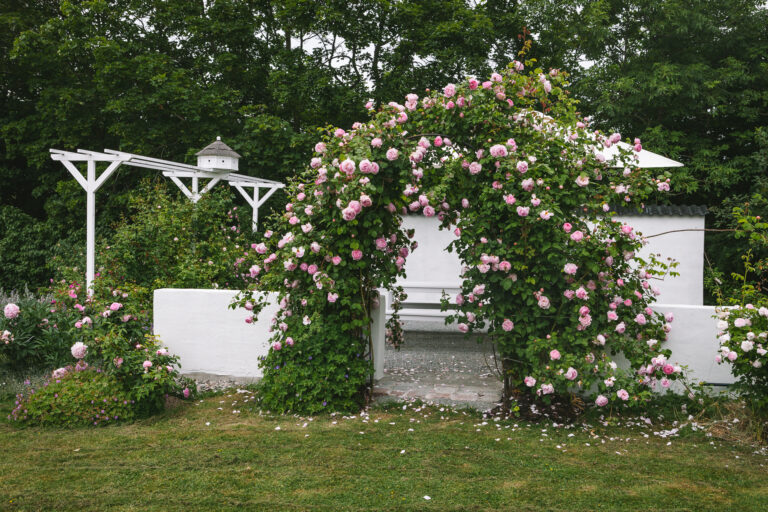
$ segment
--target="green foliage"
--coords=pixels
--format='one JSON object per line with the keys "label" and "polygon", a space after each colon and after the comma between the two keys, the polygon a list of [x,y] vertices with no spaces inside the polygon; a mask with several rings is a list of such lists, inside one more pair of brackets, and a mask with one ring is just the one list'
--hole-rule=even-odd
{"label": "green foliage", "polygon": [[22,290],[30,283],[42,283],[48,275],[46,271],[49,255],[51,237],[46,225],[15,207],[0,204],[0,287],[9,290]]}
{"label": "green foliage", "polygon": [[0,314],[0,332],[7,332],[0,344],[0,364],[11,370],[19,372],[31,370],[49,369],[65,365],[71,362],[70,348],[75,341],[72,327],[76,318],[69,312],[60,311],[52,307],[51,296],[36,297],[31,294],[20,296],[3,297],[0,301],[0,307],[15,303],[20,309],[19,315],[15,318],[10,319]]}
{"label": "green foliage", "polygon": [[[51,383],[42,393],[21,395],[13,418],[35,424],[80,425],[106,421],[116,415],[121,419],[131,419],[136,415],[145,416],[163,409],[166,396],[190,397],[194,384],[178,374],[178,357],[168,353],[157,338],[149,335],[150,317],[144,305],[148,303],[148,293],[142,288],[126,283],[120,288],[112,287],[107,279],[100,278],[95,280],[93,297],[87,297],[80,283],[58,282],[51,287],[50,295],[38,301],[31,297],[18,301],[18,314],[0,321],[8,329],[7,333],[1,330],[4,341],[10,339],[8,344],[0,344],[0,352],[17,373],[38,367],[51,368],[53,364],[63,364],[51,376]],[[105,399],[117,408],[96,418],[88,400]],[[98,373],[90,385],[90,378],[76,376],[82,373],[94,373]],[[75,366],[71,366],[73,358],[78,358]],[[82,391],[82,397],[75,396]]]}
{"label": "green foliage", "polygon": [[17,405],[11,413],[11,418],[19,423],[32,426],[53,426],[70,427],[106,425],[122,421],[132,421],[137,415],[137,408],[131,394],[127,393],[117,377],[98,370],[88,369],[78,371],[70,366],[61,378],[52,378],[40,388],[17,396]]}
{"label": "green foliage", "polygon": [[227,188],[214,189],[195,203],[177,194],[171,194],[165,184],[148,185],[131,196],[131,214],[121,221],[100,248],[98,256],[100,274],[115,286],[127,282],[149,290],[166,287],[177,288],[237,288],[242,282],[238,267],[250,234],[250,211],[245,211],[245,220],[240,221],[241,209],[233,201],[233,192]]}
{"label": "green foliage", "polygon": [[[756,415],[764,420],[768,419],[768,337],[768,244],[768,224],[762,216],[751,214],[750,205],[765,202],[761,196],[757,195],[743,206],[733,208],[733,217],[737,226],[735,237],[745,239],[749,248],[742,256],[744,270],[742,274],[733,273],[730,283],[722,283],[716,288],[721,306],[733,306],[718,310],[721,349],[717,359],[718,363],[729,364],[733,374],[737,379],[736,387]],[[722,293],[723,288],[731,293]]]}
{"label": "green foliage", "polygon": [[321,412],[350,411],[358,410],[365,399],[364,392],[370,376],[370,361],[365,357],[364,348],[341,329],[333,317],[317,317],[308,328],[300,331],[293,342],[296,348],[287,345],[279,350],[271,350],[260,364],[266,370],[265,377],[259,386],[260,406],[275,413],[284,413],[299,411],[305,414],[316,414]]}

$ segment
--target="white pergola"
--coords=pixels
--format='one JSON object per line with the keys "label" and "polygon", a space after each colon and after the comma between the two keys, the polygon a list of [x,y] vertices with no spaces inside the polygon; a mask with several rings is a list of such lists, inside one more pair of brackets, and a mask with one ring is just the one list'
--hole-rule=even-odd
{"label": "white pergola", "polygon": [[[186,164],[108,149],[101,152],[78,149],[76,153],[50,148],[51,159],[61,162],[87,193],[86,217],[87,225],[86,283],[89,294],[92,293],[92,285],[95,273],[95,233],[96,193],[117,169],[122,165],[156,170],[172,180],[185,195],[194,203],[219,182],[224,180],[241,193],[252,208],[252,230],[257,231],[259,207],[279,189],[284,188],[284,183],[234,173],[227,169],[215,169]],[[106,169],[97,176],[97,164],[107,164]],[[86,163],[85,176],[77,166]],[[181,180],[191,178],[191,189]],[[209,181],[200,189],[201,180]],[[245,192],[248,188],[252,189],[252,195]],[[267,192],[260,197],[261,188]]]}

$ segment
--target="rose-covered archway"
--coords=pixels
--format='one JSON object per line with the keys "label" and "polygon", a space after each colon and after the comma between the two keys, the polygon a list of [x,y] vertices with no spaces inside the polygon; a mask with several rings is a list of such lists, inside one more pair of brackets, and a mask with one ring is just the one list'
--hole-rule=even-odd
{"label": "rose-covered archway", "polygon": [[[659,379],[664,386],[681,371],[666,362],[670,353],[659,348],[669,324],[649,307],[655,298],[650,278],[665,271],[657,262],[636,259],[642,241],[630,227],[610,220],[609,203],[639,204],[653,193],[669,190],[669,178],[635,166],[632,151],[623,151],[610,163],[601,152],[621,140],[620,134],[606,135],[590,130],[567,91],[567,73],[537,69],[524,73],[525,64],[515,61],[487,81],[469,80],[420,97],[409,93],[404,104],[390,103],[374,111],[368,123],[354,123],[352,130],[330,129],[315,147],[315,157],[288,187],[290,201],[275,221],[276,229],[246,255],[253,283],[237,303],[257,313],[264,301],[258,291],[279,291],[281,308],[273,322],[272,348],[263,361],[262,402],[269,410],[311,413],[323,410],[353,410],[363,404],[371,374],[370,313],[379,288],[393,289],[396,300],[402,295],[394,283],[416,243],[402,227],[401,215],[408,211],[438,218],[457,236],[447,249],[456,251],[464,265],[462,293],[444,301],[444,308],[457,308],[450,318],[463,333],[486,327],[503,360],[505,398],[528,392],[547,402],[553,395],[590,394],[597,405],[642,401]],[[396,313],[388,324],[389,341],[397,346],[403,339]],[[630,363],[630,370],[619,369],[611,357],[621,352]]]}

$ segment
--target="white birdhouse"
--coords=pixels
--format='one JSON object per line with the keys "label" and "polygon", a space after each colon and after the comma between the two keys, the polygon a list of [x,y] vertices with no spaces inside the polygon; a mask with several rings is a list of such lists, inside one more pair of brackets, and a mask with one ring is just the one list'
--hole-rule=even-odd
{"label": "white birdhouse", "polygon": [[240,155],[233,150],[221,141],[221,137],[217,137],[217,140],[200,151],[196,154],[198,167],[218,171],[237,171]]}

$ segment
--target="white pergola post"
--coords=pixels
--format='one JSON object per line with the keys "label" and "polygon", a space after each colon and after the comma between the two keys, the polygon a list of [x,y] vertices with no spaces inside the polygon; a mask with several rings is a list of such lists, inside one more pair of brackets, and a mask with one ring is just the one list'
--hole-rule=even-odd
{"label": "white pergola post", "polygon": [[[89,296],[93,294],[93,283],[95,275],[95,232],[96,210],[96,192],[117,169],[124,161],[116,156],[80,150],[76,153],[55,150],[51,150],[53,160],[60,161],[86,192],[86,288]],[[111,162],[106,170],[97,178],[96,173],[96,162]],[[86,162],[86,176],[84,176],[73,162]]]}
{"label": "white pergola post", "polygon": [[[281,183],[264,180],[260,180],[259,183],[236,181],[230,181],[230,185],[235,188],[252,208],[252,231],[256,233],[258,226],[258,209],[279,189],[285,186]],[[267,193],[262,197],[260,197],[260,188],[267,189]],[[252,197],[244,188],[253,188]]]}

